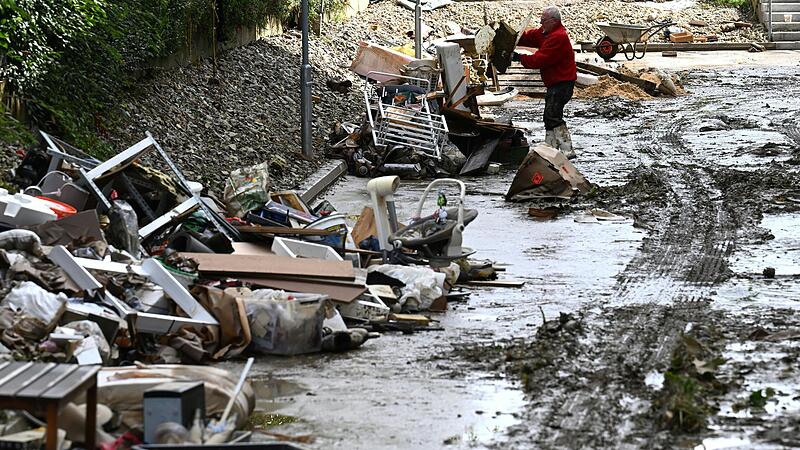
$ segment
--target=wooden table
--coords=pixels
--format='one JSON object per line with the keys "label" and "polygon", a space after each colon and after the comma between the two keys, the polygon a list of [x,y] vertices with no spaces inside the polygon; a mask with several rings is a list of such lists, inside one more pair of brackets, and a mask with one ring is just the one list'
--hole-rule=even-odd
{"label": "wooden table", "polygon": [[46,450],[56,450],[57,446],[58,415],[61,407],[82,393],[86,392],[85,448],[93,450],[95,446],[96,431],[97,373],[101,368],[97,366],[83,366],[68,364],[21,362],[0,362],[0,409],[16,409],[46,415],[47,426],[46,437]]}

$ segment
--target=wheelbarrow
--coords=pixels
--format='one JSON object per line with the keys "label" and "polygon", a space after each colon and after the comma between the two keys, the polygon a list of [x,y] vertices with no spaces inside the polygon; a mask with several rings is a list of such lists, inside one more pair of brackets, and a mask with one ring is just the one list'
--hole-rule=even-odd
{"label": "wheelbarrow", "polygon": [[[646,53],[648,40],[665,28],[676,24],[675,22],[667,21],[663,21],[650,26],[644,25],[627,24],[603,22],[597,22],[596,26],[602,30],[605,34],[595,45],[595,50],[598,55],[607,61],[613,58],[619,51],[623,52],[627,60],[642,59]],[[643,44],[641,54],[637,53],[636,44]]]}

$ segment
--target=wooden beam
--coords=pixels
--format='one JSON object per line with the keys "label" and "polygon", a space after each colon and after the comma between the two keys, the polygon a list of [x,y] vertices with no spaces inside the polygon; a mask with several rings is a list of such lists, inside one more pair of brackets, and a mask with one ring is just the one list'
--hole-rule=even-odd
{"label": "wooden beam", "polygon": [[468,281],[466,284],[470,286],[498,287],[511,288],[516,288],[524,286],[525,281],[519,280],[477,280],[473,281]]}
{"label": "wooden beam", "polygon": [[245,226],[237,226],[236,229],[244,233],[264,234],[275,235],[300,235],[323,236],[337,234],[337,232],[317,229],[297,228],[274,226],[268,226],[249,225]]}
{"label": "wooden beam", "polygon": [[[751,47],[751,43],[723,42],[707,42],[705,43],[649,43],[647,47],[647,51],[653,51],[657,52],[664,51],[746,51]],[[761,42],[757,44],[764,46],[768,50],[775,50],[777,45],[773,42]],[[581,46],[584,51],[594,51],[595,47],[595,43],[588,43]],[[643,44],[636,44],[637,51],[643,50]]]}

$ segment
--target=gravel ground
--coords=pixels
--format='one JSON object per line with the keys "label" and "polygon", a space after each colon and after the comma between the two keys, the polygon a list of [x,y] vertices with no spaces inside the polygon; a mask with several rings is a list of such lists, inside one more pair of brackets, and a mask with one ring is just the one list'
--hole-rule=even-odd
{"label": "gravel ground", "polygon": [[[142,83],[134,94],[120,102],[117,128],[110,132],[112,142],[122,149],[142,138],[145,130],[150,130],[189,176],[214,188],[219,188],[230,170],[271,159],[273,184],[280,188],[293,188],[318,166],[319,161],[307,161],[299,158],[300,142],[299,74],[300,56],[300,35],[293,31],[226,52],[219,59],[216,73],[208,59],[197,65],[165,71]],[[347,69],[360,39],[393,46],[407,45],[412,41],[405,33],[412,28],[413,14],[387,0],[369,6],[367,11],[342,23],[327,24],[321,36],[313,38],[311,45],[311,59],[314,66],[314,94],[321,98],[314,105],[314,137],[316,152],[321,154],[324,140],[336,122],[358,120],[363,111],[360,79]],[[600,20],[640,23],[669,17],[697,32],[718,34],[721,41],[763,41],[763,31],[760,26],[722,34],[718,27],[723,22],[742,19],[736,9],[693,6],[671,12],[663,8],[674,3],[647,4],[616,1],[556,1],[563,11],[565,23],[573,40],[596,40],[600,35],[593,23]],[[504,20],[516,26],[531,8],[538,11],[552,0],[525,1],[459,2],[424,15],[424,21],[434,29],[431,40],[446,36],[448,21],[475,28],[484,22],[484,11],[489,20]],[[327,78],[347,78],[355,83],[349,94],[334,93],[324,86]],[[705,20],[709,25],[700,29],[688,27],[688,20]]]}

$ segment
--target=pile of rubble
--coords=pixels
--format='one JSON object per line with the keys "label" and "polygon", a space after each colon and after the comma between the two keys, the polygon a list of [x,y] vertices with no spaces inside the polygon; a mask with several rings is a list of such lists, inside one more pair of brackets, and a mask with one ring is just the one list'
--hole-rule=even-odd
{"label": "pile of rubble", "polygon": [[[536,18],[543,7],[554,4],[561,9],[563,22],[572,40],[576,42],[597,42],[603,35],[595,25],[598,21],[639,24],[651,24],[668,19],[677,22],[677,26],[697,33],[717,34],[719,42],[767,42],[766,31],[762,25],[756,23],[751,27],[730,28],[728,24],[754,20],[735,8],[715,6],[693,1],[690,6],[672,4],[680,2],[667,2],[660,4],[624,1],[611,1],[593,0],[580,2],[539,0],[522,3],[514,1],[456,2],[447,6],[423,13],[423,21],[432,28],[433,36],[443,38],[451,34],[449,22],[477,28],[488,22],[503,21],[515,26],[521,23],[532,9]],[[389,46],[403,46],[412,43],[407,33],[414,28],[412,12],[390,0],[383,0],[355,18],[342,25],[331,29],[327,33],[337,44],[332,46],[341,57],[347,57],[348,50],[352,52],[354,44],[361,40],[367,40]],[[668,38],[662,34],[654,37],[652,42],[669,42]]]}
{"label": "pile of rubble", "polygon": [[[294,187],[316,169],[317,164],[298,157],[300,150],[300,111],[299,106],[300,40],[295,34],[287,33],[280,36],[266,38],[223,53],[215,64],[208,58],[195,65],[168,70],[138,84],[135,91],[121,100],[115,115],[118,126],[109,130],[108,140],[118,149],[138,139],[147,129],[158,136],[177,163],[186,168],[186,174],[213,189],[221,189],[231,168],[248,166],[270,160],[271,177],[275,186]],[[323,42],[317,42],[310,47],[314,69],[313,135],[316,149],[321,147],[330,125],[358,114],[361,106],[361,92],[333,93],[325,88],[325,79],[342,78],[357,82],[358,78],[345,69],[332,56]]]}

